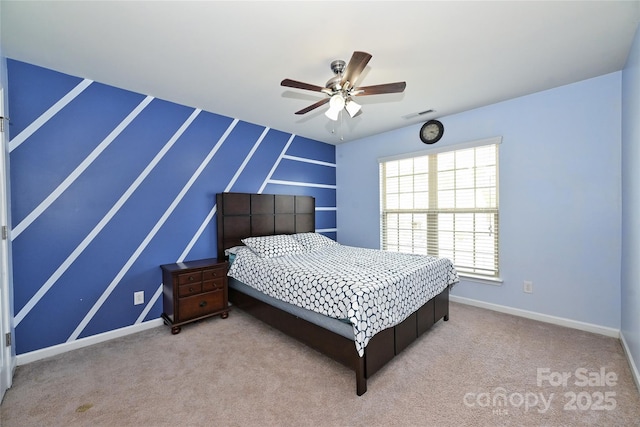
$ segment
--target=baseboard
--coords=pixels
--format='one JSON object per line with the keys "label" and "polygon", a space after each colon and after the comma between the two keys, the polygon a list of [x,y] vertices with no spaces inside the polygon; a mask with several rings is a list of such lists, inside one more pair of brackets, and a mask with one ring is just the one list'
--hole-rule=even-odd
{"label": "baseboard", "polygon": [[539,313],[485,302],[453,295],[450,295],[450,300],[459,303],[474,306],[530,319],[566,327],[616,338],[620,338],[620,329],[606,327],[559,317]]}
{"label": "baseboard", "polygon": [[16,356],[18,366],[33,362],[67,352],[117,338],[160,326],[164,324],[163,320],[159,318],[153,320],[107,332],[69,342],[22,354]]}
{"label": "baseboard", "polygon": [[632,356],[632,355],[625,338],[623,333],[621,330],[620,337],[623,348],[633,376],[637,388],[640,392],[640,374]]}

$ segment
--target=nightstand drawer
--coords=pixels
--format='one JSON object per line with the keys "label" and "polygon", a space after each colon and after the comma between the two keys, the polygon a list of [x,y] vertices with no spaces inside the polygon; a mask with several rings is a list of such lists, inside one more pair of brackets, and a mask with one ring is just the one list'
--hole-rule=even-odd
{"label": "nightstand drawer", "polygon": [[224,292],[217,291],[213,292],[204,293],[194,296],[183,298],[178,302],[179,308],[180,318],[184,320],[199,317],[224,308]]}
{"label": "nightstand drawer", "polygon": [[199,284],[202,280],[202,271],[196,271],[194,272],[186,273],[178,275],[178,284],[181,285],[197,283]]}
{"label": "nightstand drawer", "polygon": [[198,283],[187,284],[179,286],[178,291],[178,296],[180,297],[184,297],[194,295],[202,292],[203,288],[201,282],[196,282]]}
{"label": "nightstand drawer", "polygon": [[204,281],[220,279],[224,279],[226,277],[227,271],[226,267],[223,264],[223,266],[215,268],[204,270],[202,272],[202,280]]}
{"label": "nightstand drawer", "polygon": [[205,292],[213,291],[218,290],[223,290],[225,286],[227,280],[223,277],[217,279],[213,280],[204,281],[202,284],[202,291]]}

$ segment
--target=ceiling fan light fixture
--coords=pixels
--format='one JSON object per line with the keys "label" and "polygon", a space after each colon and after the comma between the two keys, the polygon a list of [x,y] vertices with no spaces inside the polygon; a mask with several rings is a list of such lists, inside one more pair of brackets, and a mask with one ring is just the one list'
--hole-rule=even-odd
{"label": "ceiling fan light fixture", "polygon": [[341,94],[334,94],[331,98],[329,102],[329,109],[325,113],[326,117],[337,122],[339,114],[345,106],[345,100]]}
{"label": "ceiling fan light fixture", "polygon": [[345,104],[345,108],[349,114],[352,119],[361,109],[361,106],[351,99],[348,99]]}
{"label": "ceiling fan light fixture", "polygon": [[331,68],[334,73],[333,77],[329,79],[324,87],[289,79],[284,79],[280,82],[282,86],[322,93],[328,96],[301,110],[294,114],[305,114],[319,107],[329,103],[329,109],[324,113],[330,120],[337,121],[342,110],[346,109],[351,118],[356,117],[362,112],[360,105],[352,101],[352,97],[359,95],[373,95],[397,93],[403,92],[406,87],[406,82],[399,82],[360,87],[356,83],[372,57],[370,53],[355,50],[348,63],[342,60],[336,60],[331,63]]}

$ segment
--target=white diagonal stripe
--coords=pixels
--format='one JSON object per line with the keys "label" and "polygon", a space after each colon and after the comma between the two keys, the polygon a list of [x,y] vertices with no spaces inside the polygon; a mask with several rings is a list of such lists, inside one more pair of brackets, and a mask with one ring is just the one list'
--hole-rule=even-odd
{"label": "white diagonal stripe", "polygon": [[258,194],[261,194],[266,186],[269,182],[275,171],[284,157],[286,152],[291,144],[295,137],[295,134],[292,134],[287,142],[287,143],[281,152],[277,160],[274,164],[269,173],[263,182],[259,190],[258,189]]}
{"label": "white diagonal stripe", "polygon": [[334,163],[311,159],[296,156],[288,155],[284,155],[283,158],[290,160],[308,163],[316,164],[331,167],[336,167],[336,164]]}
{"label": "white diagonal stripe", "polygon": [[277,180],[269,180],[268,184],[274,184],[294,186],[310,187],[319,188],[336,189],[337,187],[336,185],[322,184],[310,183],[293,181]]}
{"label": "white diagonal stripe", "polygon": [[15,317],[14,321],[16,327],[23,319],[33,308],[89,245],[108,223],[142,183],[169,150],[189,126],[201,111],[197,108],[164,146],[119,199],[101,220],[47,280],[30,299]]}
{"label": "white diagonal stripe", "polygon": [[10,239],[14,240],[32,223],[68,188],[115,139],[143,110],[154,98],[148,95],[110,134],[106,137],[60,185],[12,230]]}
{"label": "white diagonal stripe", "polygon": [[[206,228],[211,222],[217,210],[217,204],[215,204],[204,220],[176,262],[182,262],[186,257],[202,234]],[[246,157],[225,189],[224,192],[230,191],[240,175],[260,145],[270,129],[267,126]]]}
{"label": "white diagonal stripe", "polygon": [[246,166],[251,159],[263,140],[266,136],[270,129],[269,127],[266,127],[262,133],[241,165],[238,169],[233,177],[227,186],[224,191],[227,192],[231,189]]}
{"label": "white diagonal stripe", "polygon": [[217,143],[205,158],[189,180],[155,225],[111,282],[68,339],[67,342],[75,340],[81,333],[104,303],[125,275],[170,216],[216,153],[238,122],[238,119],[235,119]]}
{"label": "white diagonal stripe", "polygon": [[155,303],[159,298],[162,294],[163,290],[162,282],[159,287],[154,294],[147,304],[142,312],[135,322],[135,324],[140,324],[144,319]]}
{"label": "white diagonal stripe", "polygon": [[9,142],[9,153],[20,145],[51,118],[74,99],[92,83],[92,80],[85,79],[81,82],[40,116]]}

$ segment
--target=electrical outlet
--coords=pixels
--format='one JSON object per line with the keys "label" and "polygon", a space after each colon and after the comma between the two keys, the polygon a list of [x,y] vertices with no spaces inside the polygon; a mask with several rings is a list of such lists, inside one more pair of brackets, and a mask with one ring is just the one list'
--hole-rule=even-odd
{"label": "electrical outlet", "polygon": [[533,285],[532,281],[524,281],[524,285],[523,290],[525,293],[533,293]]}
{"label": "electrical outlet", "polygon": [[144,291],[137,291],[139,292],[134,292],[134,305],[139,305],[144,303]]}

